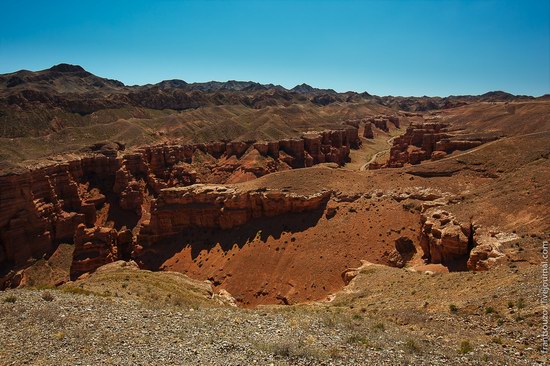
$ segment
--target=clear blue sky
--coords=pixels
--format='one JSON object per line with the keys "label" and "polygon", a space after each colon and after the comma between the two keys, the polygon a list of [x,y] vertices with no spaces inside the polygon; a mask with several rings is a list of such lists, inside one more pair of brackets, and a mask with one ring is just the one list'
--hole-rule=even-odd
{"label": "clear blue sky", "polygon": [[318,87],[369,92],[380,95],[428,95],[477,94],[492,90],[503,90],[519,94],[541,95],[550,92],[550,0],[482,1],[330,1],[326,0],[278,1],[110,1],[96,0],[48,1],[2,0],[0,4],[0,74],[22,69],[39,70],[61,62],[78,64],[97,75],[117,79],[129,84],[155,83],[164,79],[179,78],[189,82],[215,80],[250,80],[266,83],[270,82],[289,87],[304,82]]}

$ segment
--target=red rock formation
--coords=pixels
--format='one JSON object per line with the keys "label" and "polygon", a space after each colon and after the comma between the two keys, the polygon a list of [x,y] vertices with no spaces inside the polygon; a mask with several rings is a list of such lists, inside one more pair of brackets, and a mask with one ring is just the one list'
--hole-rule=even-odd
{"label": "red rock formation", "polygon": [[215,185],[204,185],[200,184],[187,187],[164,189],[151,206],[151,218],[143,223],[138,239],[139,243],[145,247],[153,245],[161,239],[173,236],[192,228],[210,228],[226,230],[247,223],[253,219],[276,216],[292,212],[300,212],[317,209],[323,207],[329,199],[331,192],[327,191],[311,195],[303,195],[291,194],[279,191],[242,191],[230,187]]}
{"label": "red rock formation", "polygon": [[118,257],[118,253],[116,243],[116,230],[105,227],[96,227],[88,229],[83,225],[79,225],[74,235],[74,247],[73,262],[71,268],[71,278],[76,278],[82,274],[93,270],[107,263],[115,261]]}
{"label": "red rock formation", "polygon": [[433,151],[431,155],[431,160],[436,161],[434,160],[439,160],[447,156],[447,153],[443,151]]}
{"label": "red rock formation", "polygon": [[311,165],[325,162],[326,158],[325,154],[322,150],[322,135],[318,134],[307,134],[303,136],[304,142],[304,147],[306,151],[311,158],[311,164],[306,165]]}
{"label": "red rock formation", "polygon": [[422,161],[430,159],[437,160],[456,150],[466,150],[480,145],[487,141],[486,139],[473,136],[465,136],[455,133],[449,131],[448,125],[440,122],[429,122],[423,124],[411,125],[408,127],[405,134],[394,139],[393,145],[390,151],[390,157],[385,166],[388,167],[400,167],[406,164],[418,164]]}
{"label": "red rock formation", "polygon": [[372,127],[372,123],[370,122],[366,122],[364,126],[363,138],[372,139],[374,138],[373,128]]}
{"label": "red rock formation", "polygon": [[78,225],[85,222],[91,223],[90,215],[94,201],[88,201],[80,195],[78,181],[85,179],[96,182],[99,176],[103,176],[106,182],[110,181],[108,175],[117,169],[117,160],[98,155],[97,159],[87,158],[67,163],[59,164],[24,172],[18,175],[8,175],[0,177],[0,254],[0,265],[4,267],[10,264],[17,267],[22,265],[30,258],[40,258],[45,254],[51,253],[60,241],[71,240],[72,234]]}
{"label": "red rock formation", "polygon": [[[356,128],[347,127],[340,130],[329,130],[308,134],[302,138],[268,142],[216,142],[205,144],[183,145],[168,144],[143,147],[117,156],[109,151],[108,156],[98,154],[14,174],[0,176],[0,267],[5,275],[9,270],[23,267],[29,259],[37,259],[52,253],[60,242],[71,243],[78,227],[90,228],[108,225],[120,225],[117,220],[133,229],[142,215],[144,201],[159,194],[164,187],[186,186],[199,182],[237,182],[252,179],[273,172],[293,168],[305,167],[324,162],[343,164],[348,161],[350,148],[357,145],[358,137]],[[96,262],[91,260],[82,268],[76,266],[76,272],[94,268]],[[99,259],[96,263],[103,263],[105,259]]]}
{"label": "red rock formation", "polygon": [[422,228],[420,244],[424,252],[424,258],[430,263],[451,264],[462,270],[467,269],[476,271],[487,270],[502,262],[506,258],[501,249],[501,244],[511,240],[515,240],[519,238],[516,234],[500,233],[488,233],[482,230],[475,230],[476,226],[472,223],[464,224],[458,222],[453,214],[438,208],[432,208],[421,215]]}
{"label": "red rock formation", "polygon": [[406,237],[399,237],[395,242],[395,249],[388,253],[388,262],[393,266],[400,268],[404,267],[407,262],[412,259],[412,258],[416,252],[416,248],[412,240]]}
{"label": "red rock formation", "polygon": [[388,123],[393,123],[396,128],[400,128],[400,120],[398,116],[377,115],[379,116],[370,117],[366,119],[365,118],[365,123],[372,123],[375,127],[384,131],[388,133],[389,129]]}
{"label": "red rock formation", "polygon": [[424,252],[424,257],[431,263],[441,263],[446,264],[451,263],[457,260],[464,260],[468,255],[473,243],[469,244],[469,239],[472,234],[470,225],[463,225],[458,222],[453,215],[448,212],[441,209],[436,208],[429,210],[421,216],[422,227],[421,246]]}
{"label": "red rock formation", "polygon": [[400,120],[398,116],[389,116],[388,119],[391,123],[393,123],[396,128],[400,128]]}
{"label": "red rock formation", "polygon": [[389,128],[387,124],[388,120],[383,118],[370,118],[369,121],[370,122],[377,128],[383,131],[388,132],[389,130]]}

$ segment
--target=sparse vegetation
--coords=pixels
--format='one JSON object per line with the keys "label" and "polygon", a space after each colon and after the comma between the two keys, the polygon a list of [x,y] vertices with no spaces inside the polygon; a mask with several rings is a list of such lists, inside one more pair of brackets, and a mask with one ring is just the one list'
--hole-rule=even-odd
{"label": "sparse vegetation", "polygon": [[87,296],[93,294],[91,291],[84,289],[80,287],[62,287],[61,289],[63,292],[81,295],[85,295]]}
{"label": "sparse vegetation", "polygon": [[456,314],[458,311],[458,307],[456,305],[452,304],[450,304],[449,307],[449,311],[454,314]]}
{"label": "sparse vegetation", "polygon": [[420,352],[420,348],[414,340],[410,339],[405,342],[405,350],[411,353],[418,353]]}
{"label": "sparse vegetation", "polygon": [[273,354],[275,356],[289,359],[296,358],[305,358],[315,360],[320,360],[330,355],[330,351],[327,355],[321,349],[305,344],[304,342],[278,341],[280,342],[267,343],[263,342],[255,344],[257,348],[265,352]]}
{"label": "sparse vegetation", "polygon": [[4,303],[15,303],[17,299],[14,295],[10,295],[6,297],[3,300]]}
{"label": "sparse vegetation", "polygon": [[465,354],[469,353],[473,351],[473,347],[472,346],[468,340],[463,340],[460,345],[460,347],[458,351],[461,354]]}
{"label": "sparse vegetation", "polygon": [[368,346],[369,343],[367,339],[364,335],[358,334],[354,334],[348,338],[347,341],[350,344],[361,344],[367,346]]}
{"label": "sparse vegetation", "polygon": [[517,302],[517,304],[516,304],[518,309],[522,309],[525,308],[525,300],[523,298],[519,298]]}

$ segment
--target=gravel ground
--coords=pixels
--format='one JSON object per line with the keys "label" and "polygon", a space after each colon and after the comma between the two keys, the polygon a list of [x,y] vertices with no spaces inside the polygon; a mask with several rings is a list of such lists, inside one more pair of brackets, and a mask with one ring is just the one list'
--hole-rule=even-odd
{"label": "gravel ground", "polygon": [[[289,307],[248,310],[228,307],[208,308],[190,308],[174,307],[120,298],[73,294],[60,291],[13,290],[0,293],[0,365],[267,365],[499,365],[476,352],[461,354],[455,349],[449,349],[435,341],[428,343],[423,339],[414,339],[414,334],[392,324],[373,323],[369,320],[332,311],[322,307],[318,309]],[[510,365],[531,364],[520,359],[510,360]]]}

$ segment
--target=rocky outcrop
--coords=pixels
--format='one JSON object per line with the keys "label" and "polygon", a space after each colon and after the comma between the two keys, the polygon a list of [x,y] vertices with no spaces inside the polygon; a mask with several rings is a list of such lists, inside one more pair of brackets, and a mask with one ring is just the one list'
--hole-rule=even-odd
{"label": "rocky outcrop", "polygon": [[389,132],[389,128],[387,123],[388,121],[387,119],[377,118],[370,118],[369,121],[371,123],[377,128],[383,131],[388,132]]}
{"label": "rocky outcrop", "polygon": [[421,219],[422,227],[420,244],[424,252],[424,258],[430,263],[437,263],[448,264],[468,257],[470,251],[473,247],[473,228],[472,224],[464,225],[458,222],[454,216],[447,211],[438,208],[428,210],[422,214]]}
{"label": "rocky outcrop", "polygon": [[380,115],[368,118],[365,122],[368,123],[370,122],[372,124],[377,128],[386,132],[390,131],[389,130],[389,126],[388,123],[392,123],[396,128],[400,128],[400,121],[399,117],[394,115],[390,116],[386,115]]}
{"label": "rocky outcrop", "polygon": [[359,129],[360,124],[364,124],[364,128],[363,137],[370,139],[374,138],[373,131],[373,126],[385,132],[389,132],[389,124],[387,123],[392,123],[396,128],[400,128],[400,118],[395,115],[376,115],[378,116],[364,117],[366,118],[353,119],[345,120],[343,123],[356,129]]}
{"label": "rocky outcrop", "polygon": [[495,233],[488,234],[486,233],[477,233],[474,237],[475,242],[475,246],[470,253],[467,264],[468,269],[477,271],[488,270],[494,267],[505,260],[506,256],[501,250],[502,245],[508,241],[518,239],[517,234]]}
{"label": "rocky outcrop", "polygon": [[450,137],[446,132],[448,125],[440,123],[427,123],[420,125],[412,125],[408,127],[405,134],[394,139],[393,145],[390,151],[390,158],[386,165],[390,167],[398,167],[408,163],[413,164],[417,164],[424,160],[430,159],[432,153],[436,148],[436,143],[442,139]]}
{"label": "rocky outcrop", "polygon": [[72,263],[73,257],[74,246],[69,244],[60,244],[52,255],[47,259],[42,259],[38,260],[31,265],[22,269],[10,277],[4,278],[0,283],[0,288],[5,287],[27,287],[31,286],[38,287],[50,287],[62,284],[70,280],[70,268]]}
{"label": "rocky outcrop", "polygon": [[171,237],[191,229],[204,228],[226,230],[243,225],[251,220],[266,217],[272,217],[289,213],[309,211],[324,207],[331,195],[330,190],[311,195],[300,195],[279,191],[264,190],[244,191],[227,186],[198,184],[187,187],[164,189],[151,206],[151,215],[150,220],[144,221],[137,241],[145,247],[153,245],[160,240],[167,237]]}
{"label": "rocky outcrop", "polygon": [[88,229],[83,225],[79,225],[74,235],[74,251],[73,260],[71,268],[71,278],[75,278],[84,273],[92,271],[105,264],[113,262],[118,259],[117,234],[116,230],[108,227],[95,227]]}
{"label": "rocky outcrop", "polygon": [[488,233],[481,230],[476,230],[476,226],[472,222],[466,225],[462,224],[450,213],[440,208],[431,208],[421,215],[422,224],[421,241],[421,246],[424,252],[424,258],[430,263],[455,264],[460,261],[464,265],[462,269],[467,269],[477,271],[490,269],[505,260],[505,255],[501,250],[501,245],[505,242],[519,238],[515,234],[497,233]]}
{"label": "rocky outcrop", "polygon": [[[110,150],[104,154],[91,154],[71,160],[20,172],[0,176],[0,276],[5,276],[11,271],[26,266],[28,260],[32,261],[50,255],[60,243],[76,243],[74,236],[78,227],[95,230],[104,226],[121,228],[124,224],[132,231],[142,216],[147,215],[148,202],[165,188],[190,185],[197,183],[222,183],[248,180],[281,170],[311,166],[318,163],[331,162],[343,164],[349,160],[349,151],[359,141],[357,128],[347,127],[339,130],[328,130],[309,133],[301,138],[264,142],[216,142],[205,144],[167,144],[141,147],[132,151]],[[82,272],[104,262],[114,244],[108,241],[106,250],[99,251],[97,242],[91,241],[103,259],[75,265],[75,272]],[[90,247],[84,241],[79,244],[84,248]]]}
{"label": "rocky outcrop", "polygon": [[374,137],[373,129],[372,127],[372,123],[368,122],[366,124],[365,122],[364,128],[363,137],[369,139],[373,139]]}
{"label": "rocky outcrop", "polygon": [[22,266],[29,258],[37,259],[53,251],[58,243],[64,241],[71,241],[76,227],[81,224],[94,225],[96,207],[103,204],[104,196],[93,195],[93,190],[87,191],[81,183],[107,185],[118,168],[119,163],[116,159],[99,156],[94,158],[90,157],[24,172],[18,175],[13,174],[0,177],[0,253],[0,268],[5,268],[10,264],[14,266]]}
{"label": "rocky outcrop", "polygon": [[388,119],[391,123],[393,123],[396,128],[400,128],[400,118],[398,116],[392,115],[394,116],[389,116]]}
{"label": "rocky outcrop", "polygon": [[467,150],[478,146],[488,141],[493,138],[470,135],[465,135],[450,131],[448,124],[441,122],[432,121],[421,124],[410,125],[404,134],[394,139],[393,145],[390,151],[390,158],[383,167],[400,167],[406,164],[418,164],[422,161],[430,159],[434,160],[438,160],[457,150]]}

